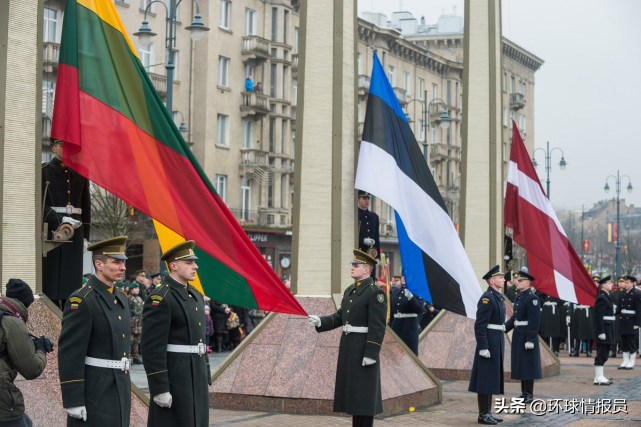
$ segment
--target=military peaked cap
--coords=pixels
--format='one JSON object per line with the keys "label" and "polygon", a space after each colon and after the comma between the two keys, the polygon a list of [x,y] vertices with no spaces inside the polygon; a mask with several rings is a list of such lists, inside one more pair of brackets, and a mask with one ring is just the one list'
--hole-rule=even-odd
{"label": "military peaked cap", "polygon": [[176,261],[185,260],[194,260],[198,259],[194,251],[195,241],[189,240],[176,245],[168,250],[161,256],[161,260],[165,261],[166,263],[170,263]]}
{"label": "military peaked cap", "polygon": [[102,255],[110,257],[116,259],[120,259],[125,260],[128,258],[125,254],[125,245],[128,238],[127,236],[120,236],[101,241],[91,245],[86,248],[94,254],[92,255]]}
{"label": "military peaked cap", "polygon": [[146,276],[146,270],[142,269],[143,270],[138,270],[134,273],[138,276],[139,275]]}
{"label": "military peaked cap", "polygon": [[497,276],[502,276],[505,274],[504,273],[500,271],[500,267],[501,266],[497,265],[495,266],[483,276],[483,280],[488,280],[492,277]]}
{"label": "military peaked cap", "polygon": [[523,279],[531,281],[533,281],[536,279],[528,273],[523,271],[521,271],[514,277],[517,277],[519,279]]}
{"label": "military peaked cap", "polygon": [[362,190],[358,190],[358,195],[359,199],[361,197],[370,197],[370,193],[367,192]]}
{"label": "military peaked cap", "polygon": [[377,265],[377,260],[366,253],[358,249],[354,249],[353,251],[354,257],[351,263],[354,264],[367,264],[373,266]]}
{"label": "military peaked cap", "polygon": [[[129,289],[137,288],[139,287],[139,283],[134,281],[129,284]],[[124,286],[124,283],[123,284]]]}
{"label": "military peaked cap", "polygon": [[162,274],[159,272],[157,273],[155,273],[151,275],[151,277],[152,279],[156,277],[158,277]]}
{"label": "military peaked cap", "polygon": [[611,281],[611,276],[608,275],[600,279],[598,283],[600,285],[604,284]]}

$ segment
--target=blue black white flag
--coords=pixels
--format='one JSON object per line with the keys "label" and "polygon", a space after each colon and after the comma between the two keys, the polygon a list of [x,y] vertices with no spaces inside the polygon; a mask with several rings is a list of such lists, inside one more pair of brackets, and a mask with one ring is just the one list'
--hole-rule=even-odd
{"label": "blue black white flag", "polygon": [[478,280],[435,182],[403,111],[375,53],[367,109],[359,155],[355,186],[378,197],[394,208],[404,276],[409,290],[437,307],[474,319],[478,301],[482,293]]}

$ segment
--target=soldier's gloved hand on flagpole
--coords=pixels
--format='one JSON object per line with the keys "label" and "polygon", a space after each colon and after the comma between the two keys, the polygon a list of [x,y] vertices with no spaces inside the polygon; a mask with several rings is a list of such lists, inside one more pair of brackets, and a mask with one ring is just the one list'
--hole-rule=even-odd
{"label": "soldier's gloved hand on flagpole", "polygon": [[376,360],[366,357],[364,357],[362,362],[362,366],[368,366],[372,365],[376,363]]}
{"label": "soldier's gloved hand on flagpole", "polygon": [[157,395],[153,397],[154,402],[160,406],[166,408],[170,408],[172,404],[172,397],[170,393],[169,392],[165,392]]}
{"label": "soldier's gloved hand on flagpole", "polygon": [[70,417],[78,419],[83,419],[81,420],[86,421],[87,417],[87,413],[86,408],[85,406],[82,406],[78,407],[64,408]]}
{"label": "soldier's gloved hand on flagpole", "polygon": [[524,347],[525,347],[526,350],[530,350],[534,348],[534,343],[530,342],[526,342]]}
{"label": "soldier's gloved hand on flagpole", "polygon": [[75,229],[79,228],[82,224],[82,222],[78,220],[76,220],[70,217],[66,216],[62,218],[62,224],[67,223],[69,224]]}
{"label": "soldier's gloved hand on flagpole", "polygon": [[634,330],[639,329],[639,327],[640,326],[636,325],[634,326]]}
{"label": "soldier's gloved hand on flagpole", "polygon": [[603,333],[599,335],[598,334],[598,339],[601,340],[606,340],[606,335],[607,334]]}
{"label": "soldier's gloved hand on flagpole", "polygon": [[570,316],[566,316],[566,324],[569,325],[570,325],[571,321],[571,317]]}
{"label": "soldier's gloved hand on flagpole", "polygon": [[375,244],[375,240],[370,238],[364,238],[363,243],[364,241],[364,244],[371,247],[372,246]]}
{"label": "soldier's gloved hand on flagpole", "polygon": [[320,327],[321,325],[321,321],[319,317],[314,315],[310,315],[309,318],[309,325],[313,327]]}
{"label": "soldier's gloved hand on flagpole", "polygon": [[479,351],[479,355],[482,357],[486,358],[490,358],[490,353],[488,349],[483,349]]}
{"label": "soldier's gloved hand on flagpole", "polygon": [[404,288],[404,294],[408,300],[408,301],[412,299],[413,298],[413,294],[406,288],[405,290]]}

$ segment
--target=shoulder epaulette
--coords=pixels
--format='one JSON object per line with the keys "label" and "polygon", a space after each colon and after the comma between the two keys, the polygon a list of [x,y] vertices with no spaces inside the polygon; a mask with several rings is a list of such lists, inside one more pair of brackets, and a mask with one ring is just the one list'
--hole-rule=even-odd
{"label": "shoulder epaulette", "polygon": [[128,295],[123,291],[119,289],[118,290],[118,291],[127,297]]}
{"label": "shoulder epaulette", "polygon": [[87,295],[93,291],[93,288],[88,286],[87,286],[80,288],[76,293],[76,295],[79,295],[83,297],[81,298],[86,298]]}
{"label": "shoulder epaulette", "polygon": [[48,166],[49,164],[49,162],[46,162],[42,164],[42,168],[44,168]]}

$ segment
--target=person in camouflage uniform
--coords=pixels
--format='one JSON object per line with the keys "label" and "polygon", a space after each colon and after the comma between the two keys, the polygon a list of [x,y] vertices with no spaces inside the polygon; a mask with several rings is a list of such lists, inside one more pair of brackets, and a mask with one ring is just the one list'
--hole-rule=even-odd
{"label": "person in camouflage uniform", "polygon": [[143,301],[139,294],[140,294],[139,282],[132,282],[129,286],[129,294],[128,298],[130,310],[131,322],[131,327],[130,352],[132,360],[134,364],[142,364],[140,353],[140,340],[142,329],[142,321]]}

